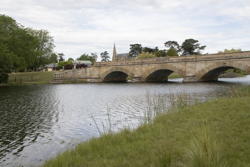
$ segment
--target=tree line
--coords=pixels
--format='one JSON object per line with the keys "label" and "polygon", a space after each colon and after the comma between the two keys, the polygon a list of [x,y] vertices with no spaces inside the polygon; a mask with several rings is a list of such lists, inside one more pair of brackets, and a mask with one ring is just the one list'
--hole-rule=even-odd
{"label": "tree line", "polygon": [[161,50],[157,47],[154,48],[144,47],[143,48],[141,44],[131,44],[130,46],[129,57],[140,58],[138,59],[143,58],[161,57],[172,56],[181,56],[194,55],[201,54],[201,51],[205,49],[206,46],[201,46],[201,45],[198,40],[192,39],[186,39],[181,45],[176,41],[168,41],[164,43],[164,47],[165,45],[166,49]]}

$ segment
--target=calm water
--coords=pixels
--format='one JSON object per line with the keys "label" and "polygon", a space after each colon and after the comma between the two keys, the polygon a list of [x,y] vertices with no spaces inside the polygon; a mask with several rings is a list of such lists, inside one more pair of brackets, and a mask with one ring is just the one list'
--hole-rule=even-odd
{"label": "calm water", "polygon": [[[134,128],[139,125],[144,117],[144,112],[147,106],[147,95],[154,96],[160,94],[166,96],[183,93],[189,94],[194,99],[204,100],[225,94],[231,85],[250,84],[250,76],[243,78],[225,79],[221,79],[219,83],[198,83],[186,84],[178,83],[180,80],[175,83],[159,84],[82,84],[26,86],[14,87],[4,87],[0,88],[0,166],[38,166],[48,159],[67,149],[72,148],[77,144],[88,139],[99,135],[97,128],[94,122],[96,122],[101,130],[107,126],[108,118],[110,118],[113,130],[118,130],[127,127]],[[109,112],[110,117],[107,116]]]}

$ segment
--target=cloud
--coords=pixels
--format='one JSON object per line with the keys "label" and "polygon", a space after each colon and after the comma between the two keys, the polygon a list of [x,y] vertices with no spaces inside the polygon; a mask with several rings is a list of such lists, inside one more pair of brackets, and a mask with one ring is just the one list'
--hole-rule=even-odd
{"label": "cloud", "polygon": [[56,51],[65,53],[66,56],[75,58],[84,53],[96,52],[99,53],[107,49],[111,54],[114,41],[117,46],[118,52],[127,52],[131,43],[140,43],[145,46],[158,46],[163,49],[163,43],[168,40],[176,40],[180,42],[187,38],[193,38],[197,39],[203,44],[208,46],[206,52],[214,52],[228,48],[236,48],[249,49],[250,40],[247,36],[250,32],[249,28],[250,24],[250,0],[206,0],[202,1],[198,0],[179,0],[179,1],[165,0],[76,0],[0,0],[0,13],[8,15],[12,17],[22,24],[26,26],[38,29],[47,29],[55,39]]}

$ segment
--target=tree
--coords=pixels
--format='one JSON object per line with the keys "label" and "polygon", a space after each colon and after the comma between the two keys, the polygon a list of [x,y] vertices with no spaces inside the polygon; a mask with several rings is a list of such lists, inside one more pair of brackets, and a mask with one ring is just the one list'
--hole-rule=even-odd
{"label": "tree", "polygon": [[0,41],[1,49],[3,50],[1,56],[11,55],[13,56],[9,56],[11,64],[9,67],[8,71],[28,71],[35,70],[40,67],[50,62],[50,57],[54,48],[53,41],[52,37],[50,37],[48,32],[44,30],[34,30],[29,28],[25,28],[25,27],[19,24],[12,18],[4,15],[0,15]]}
{"label": "tree", "polygon": [[92,63],[96,62],[98,57],[97,53],[91,53],[91,57],[93,58],[94,62],[92,62]]}
{"label": "tree", "polygon": [[[14,49],[20,50],[23,48],[15,44],[15,40],[13,39],[18,33],[21,30],[15,20],[10,17],[4,15],[0,15],[0,79],[0,83],[5,82],[7,81],[8,77],[7,73],[11,72],[11,71],[21,67],[25,68],[25,65],[24,58],[18,55],[17,54]],[[26,40],[22,42],[25,44]]]}
{"label": "tree", "polygon": [[137,57],[141,52],[142,54],[142,48],[141,44],[131,44],[130,47],[129,56],[132,57]]}
{"label": "tree", "polygon": [[100,54],[101,58],[101,61],[104,62],[108,62],[110,58],[109,53],[106,51],[105,51]]}
{"label": "tree", "polygon": [[206,46],[200,46],[199,41],[194,39],[186,39],[182,44],[181,48],[183,53],[181,54],[184,55],[196,55],[200,54],[200,51],[205,49]]}
{"label": "tree", "polygon": [[52,53],[49,59],[49,63],[57,63],[58,61],[58,55],[56,53]]}
{"label": "tree", "polygon": [[174,41],[168,41],[164,43],[165,47],[167,47],[169,49],[174,48],[177,52],[181,51],[180,44],[179,46],[178,42]]}
{"label": "tree", "polygon": [[158,51],[159,51],[158,47],[152,48],[147,47],[143,47],[142,50],[142,52],[149,53],[154,53]]}
{"label": "tree", "polygon": [[65,61],[64,56],[66,56],[62,53],[58,53],[59,58],[59,62],[64,62]]}
{"label": "tree", "polygon": [[50,58],[53,53],[54,46],[53,42],[54,42],[53,38],[50,36],[48,31],[44,30],[34,30],[29,28],[27,29],[26,29],[28,33],[32,35],[32,36],[36,38],[36,43],[37,41],[36,48],[36,52],[34,57],[35,59],[34,68],[36,68],[44,65],[50,63]]}
{"label": "tree", "polygon": [[13,63],[12,59],[13,59],[15,55],[10,52],[9,51],[6,47],[6,46],[0,43],[0,83],[6,83],[8,80],[8,75],[7,73],[11,72],[11,70],[13,67]]}

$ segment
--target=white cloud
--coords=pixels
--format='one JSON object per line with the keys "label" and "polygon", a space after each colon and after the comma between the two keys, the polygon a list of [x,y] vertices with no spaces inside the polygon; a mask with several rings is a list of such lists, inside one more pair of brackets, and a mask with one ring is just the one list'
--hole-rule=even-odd
{"label": "white cloud", "polygon": [[20,23],[26,26],[38,29],[47,29],[55,39],[56,51],[65,53],[69,57],[77,57],[84,53],[96,52],[100,53],[102,51],[107,50],[112,54],[112,46],[115,41],[119,52],[126,52],[129,48],[129,44],[134,43],[140,43],[146,46],[158,46],[163,47],[163,43],[168,40],[176,40],[180,42],[187,38],[194,38],[200,40],[201,43],[208,46],[206,52],[213,52],[227,48],[236,48],[249,49],[250,44],[250,40],[247,36],[250,32],[249,28],[250,24],[250,0],[202,0],[179,0],[179,1],[165,0],[76,0],[0,0],[0,13],[9,15],[15,19]]}

